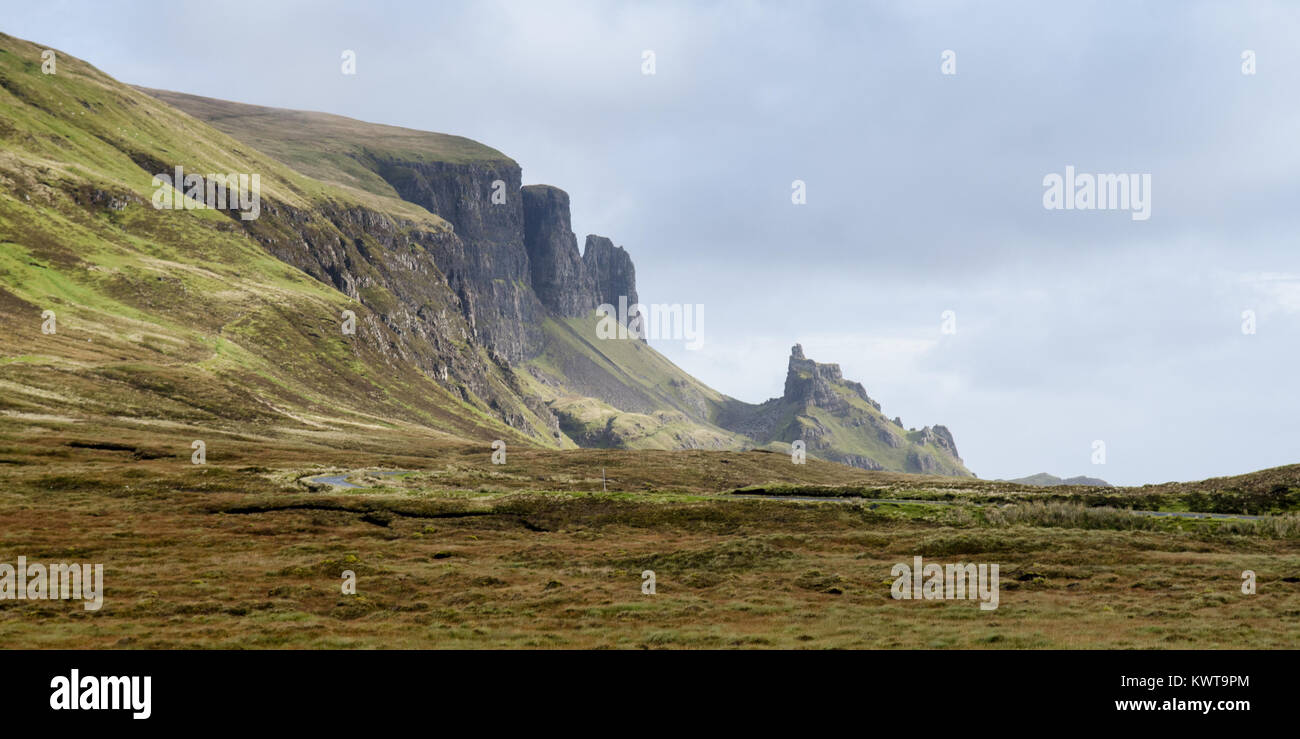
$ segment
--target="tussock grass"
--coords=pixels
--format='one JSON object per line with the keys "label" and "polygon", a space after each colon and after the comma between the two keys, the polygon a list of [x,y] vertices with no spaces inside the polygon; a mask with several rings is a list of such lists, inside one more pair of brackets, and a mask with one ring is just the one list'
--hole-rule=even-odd
{"label": "tussock grass", "polygon": [[1224,534],[1262,537],[1274,539],[1300,539],[1300,514],[1289,514],[1281,516],[1270,516],[1256,520],[1236,519],[1222,521],[1218,531]]}
{"label": "tussock grass", "polygon": [[1137,531],[1166,530],[1170,528],[1167,521],[1115,508],[1095,508],[1076,503],[1054,502],[1033,502],[1006,506],[992,506],[985,510],[986,521],[993,526],[1009,526],[1024,525],[1029,526]]}
{"label": "tussock grass", "polygon": [[1025,526],[1126,531],[1186,531],[1202,539],[1210,539],[1235,536],[1256,537],[1275,539],[1300,539],[1300,514],[1287,514],[1256,519],[1187,519],[1146,515],[1122,509],[1088,507],[1078,503],[1054,502],[1033,502],[1007,506],[989,507],[984,512],[984,519],[987,525],[999,527]]}

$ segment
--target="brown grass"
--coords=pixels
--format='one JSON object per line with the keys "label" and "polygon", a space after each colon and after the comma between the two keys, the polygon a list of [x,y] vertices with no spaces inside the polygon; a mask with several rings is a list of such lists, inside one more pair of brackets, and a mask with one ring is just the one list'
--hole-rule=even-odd
{"label": "brown grass", "polygon": [[[60,601],[0,601],[0,643],[13,647],[434,648],[733,648],[1038,648],[1295,647],[1293,622],[1300,609],[1300,545],[1227,526],[1214,536],[1179,529],[1131,530],[1014,519],[990,527],[975,506],[736,500],[724,496],[733,487],[802,475],[825,484],[876,479],[865,472],[811,462],[793,473],[787,457],[756,453],[509,452],[507,466],[490,465],[490,448],[421,445],[419,438],[358,438],[351,449],[260,435],[209,440],[209,465],[191,466],[186,435],[122,429],[109,449],[69,445],[93,438],[74,429],[8,424],[0,438],[0,561],[104,562],[107,594],[98,614]],[[1002,572],[1001,607],[985,613],[972,601],[895,601],[889,596],[890,568],[916,555],[935,562],[1000,563]],[[309,493],[296,480],[315,464],[348,469],[401,468],[419,472],[404,478],[374,478],[377,486],[348,492]],[[1241,572],[1257,572],[1259,594],[1240,593]],[[640,572],[656,571],[657,595],[642,595]],[[358,595],[341,594],[342,571],[357,573]],[[602,465],[616,493],[598,494]]]}

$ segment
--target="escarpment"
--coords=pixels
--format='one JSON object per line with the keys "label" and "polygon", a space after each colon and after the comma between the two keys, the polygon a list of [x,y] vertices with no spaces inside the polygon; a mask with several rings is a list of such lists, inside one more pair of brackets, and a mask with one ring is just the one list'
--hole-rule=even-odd
{"label": "escarpment", "polygon": [[521,174],[519,166],[509,159],[464,163],[404,161],[390,155],[370,154],[375,170],[404,200],[420,205],[451,223],[462,248],[444,250],[436,255],[451,287],[462,300],[462,310],[483,343],[512,362],[528,356],[540,338],[535,329],[542,317],[541,304],[530,287],[529,257],[523,245],[524,223],[523,202],[519,195]]}
{"label": "escarpment", "polygon": [[355,330],[360,339],[373,343],[388,362],[412,365],[463,401],[491,413],[509,426],[530,434],[556,426],[552,415],[533,407],[517,391],[516,381],[493,359],[496,354],[473,340],[474,306],[466,306],[467,297],[476,294],[453,285],[440,265],[463,262],[466,246],[451,229],[437,229],[360,206],[319,203],[309,210],[272,201],[264,202],[262,217],[242,225],[273,255],[331,286],[369,309],[392,334],[374,331],[363,316]]}
{"label": "escarpment", "polygon": [[640,302],[633,261],[628,251],[605,236],[586,235],[580,252],[566,191],[550,185],[523,185],[520,165],[501,152],[466,138],[367,123],[332,115],[265,108],[160,91],[146,91],[313,177],[371,193],[386,202],[402,200],[442,219],[447,228],[420,227],[379,207],[318,205],[314,212],[273,203],[264,222],[246,226],[273,255],[366,305],[386,327],[388,361],[412,364],[469,404],[545,443],[595,445],[616,448],[788,448],[793,441],[804,441],[811,456],[864,468],[968,476],[950,432],[943,425],[905,431],[900,418],[888,419],[860,383],[845,379],[839,365],[811,361],[797,344],[790,353],[782,396],[757,404],[744,403],[704,386],[641,340],[609,339],[596,331],[596,309],[603,304],[632,307]]}

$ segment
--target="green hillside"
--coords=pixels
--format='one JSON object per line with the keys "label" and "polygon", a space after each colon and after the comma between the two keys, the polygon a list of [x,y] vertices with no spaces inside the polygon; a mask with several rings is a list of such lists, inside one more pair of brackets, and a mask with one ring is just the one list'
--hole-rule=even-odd
{"label": "green hillside", "polygon": [[162,90],[138,88],[151,96],[208,123],[214,128],[251,145],[310,177],[358,188],[376,194],[394,198],[399,195],[379,173],[378,155],[389,160],[424,163],[439,162],[462,164],[485,161],[513,163],[510,158],[496,150],[464,137],[364,122],[332,114],[251,105]]}
{"label": "green hillside", "polygon": [[743,449],[754,445],[743,436],[720,428],[711,422],[719,407],[729,399],[699,382],[645,343],[635,340],[599,340],[596,333],[597,317],[586,319],[549,319],[544,326],[545,339],[541,353],[526,366],[534,381],[532,391],[543,397],[560,419],[561,429],[582,446],[638,449]]}
{"label": "green hillside", "polygon": [[[450,380],[442,384],[400,355],[421,356],[420,337],[396,335],[384,310],[382,275],[359,254],[383,248],[372,236],[329,214],[370,214],[391,224],[394,238],[438,239],[448,231],[444,221],[409,202],[310,180],[269,156],[60,52],[55,75],[41,73],[41,47],[0,34],[0,312],[7,330],[0,335],[0,411],[11,416],[94,420],[105,425],[147,422],[223,425],[329,435],[332,431],[407,427],[467,438],[513,438],[516,434],[493,417],[489,403]],[[151,206],[153,175],[178,165],[193,173],[258,173],[262,215],[248,223],[216,209],[160,210]],[[356,266],[366,287],[353,299],[269,253],[269,248],[310,250],[328,242]],[[443,311],[448,344],[465,331],[450,293],[430,286],[428,308]],[[463,341],[447,350],[480,367],[493,368],[480,349]],[[357,314],[357,335],[343,336],[340,315],[346,309]],[[55,334],[42,333],[43,311],[54,311]],[[483,388],[505,387],[506,378],[486,376]],[[541,429],[536,417],[521,409],[519,417]]]}

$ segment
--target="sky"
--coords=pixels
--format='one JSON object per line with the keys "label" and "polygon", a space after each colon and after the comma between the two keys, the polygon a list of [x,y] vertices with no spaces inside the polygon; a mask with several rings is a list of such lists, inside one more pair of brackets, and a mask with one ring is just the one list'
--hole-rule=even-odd
{"label": "sky", "polygon": [[[695,351],[672,339],[653,343],[679,366],[726,394],[755,403],[780,394],[792,344],[819,362],[835,362],[906,426],[947,425],[968,467],[984,479],[1040,473],[1098,476],[1118,485],[1192,480],[1300,462],[1300,237],[1300,44],[1300,5],[1283,2],[778,2],[331,2],[113,3],[3,0],[0,30],[81,57],[124,82],[257,104],[331,112],[364,120],[469,136],[519,161],[525,182],[554,184],[570,193],[575,233],[607,235],[633,255],[642,302],[704,305],[704,342]],[[1127,210],[1045,209],[1045,177],[1076,173],[1150,175],[1150,218],[1136,221]],[[341,74],[342,51],[356,54],[356,75]],[[791,202],[795,179],[805,183],[806,203]],[[654,53],[654,74],[645,74],[645,51]]]}

